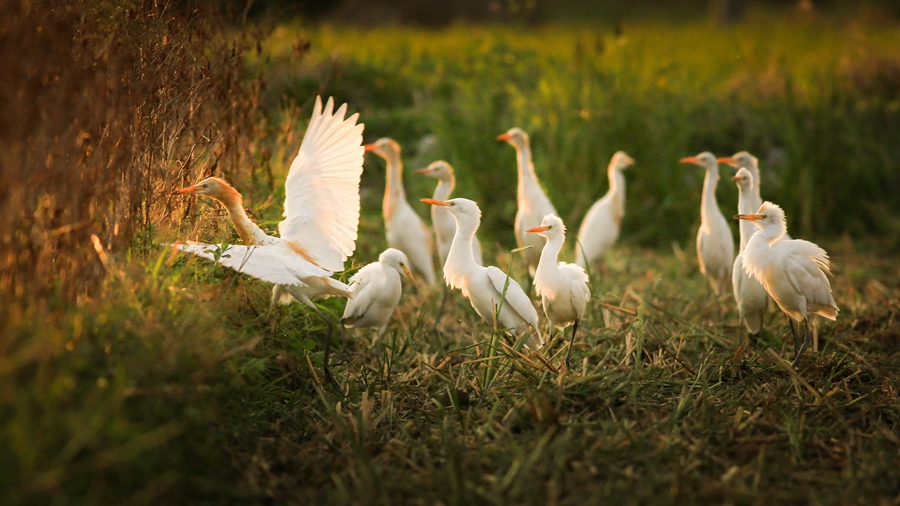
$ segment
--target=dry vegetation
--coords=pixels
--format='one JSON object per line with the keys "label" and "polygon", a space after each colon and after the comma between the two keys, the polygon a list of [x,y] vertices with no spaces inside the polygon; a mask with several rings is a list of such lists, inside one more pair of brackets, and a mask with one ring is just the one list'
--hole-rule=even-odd
{"label": "dry vegetation", "polygon": [[[242,12],[210,12],[185,3],[12,2],[0,25],[0,93],[5,108],[0,123],[0,432],[0,500],[6,504],[128,503],[446,504],[719,503],[897,504],[900,499],[900,281],[894,237],[865,236],[872,218],[897,206],[886,199],[900,154],[881,137],[899,131],[891,71],[898,55],[873,50],[890,44],[860,37],[875,56],[845,62],[847,79],[828,87],[833,109],[809,97],[791,109],[777,70],[768,81],[733,75],[710,103],[677,72],[667,74],[667,91],[597,91],[585,104],[556,102],[546,92],[574,71],[584,83],[655,75],[639,29],[633,39],[647,63],[637,72],[618,65],[627,49],[609,50],[573,69],[559,64],[577,52],[621,40],[576,36],[570,46],[548,44],[541,53],[533,40],[486,29],[454,60],[461,36],[456,28],[427,55],[415,41],[422,32],[345,32],[359,52],[337,57],[333,31],[277,32],[258,47],[263,34],[241,25]],[[507,121],[533,122],[537,147],[574,167],[550,192],[565,196],[568,184],[592,188],[592,195],[563,200],[561,210],[577,216],[580,199],[594,198],[602,185],[589,171],[609,154],[579,149],[577,140],[597,136],[597,146],[647,141],[645,165],[628,174],[630,194],[625,242],[592,277],[592,300],[570,371],[559,370],[566,347],[554,344],[543,356],[516,352],[454,293],[439,320],[442,289],[408,289],[390,328],[380,368],[367,332],[355,332],[334,365],[342,393],[321,382],[323,323],[298,305],[270,310],[266,284],[171,253],[159,243],[185,237],[232,242],[234,233],[216,205],[173,197],[170,189],[213,172],[234,181],[246,196],[245,204],[269,230],[279,218],[283,175],[305,125],[313,92],[333,93],[361,111],[368,137],[393,134],[410,147],[408,161],[425,162],[413,143],[432,126],[443,143],[437,152],[461,168],[460,195],[512,175],[509,147],[486,145]],[[764,333],[747,343],[729,296],[712,300],[691,253],[668,247],[671,235],[690,245],[692,215],[658,193],[669,185],[686,196],[700,185],[695,179],[671,177],[663,161],[702,141],[728,146],[745,140],[756,147],[784,141],[791,150],[839,143],[877,165],[877,176],[835,194],[829,213],[859,188],[869,188],[868,212],[850,235],[815,236],[838,265],[833,287],[842,314],[835,324],[819,321],[819,352],[809,352],[796,372],[784,367],[792,352],[783,315],[772,310]],[[381,165],[367,161],[358,253],[348,272],[375,257],[384,245],[380,217]],[[497,201],[485,241],[487,257],[524,280],[503,227],[513,214]],[[819,157],[809,157],[783,178],[836,177],[840,164],[809,172]],[[681,109],[694,119],[717,114],[737,106],[739,118],[697,127],[672,118]],[[493,66],[514,84],[486,81],[487,97],[474,92]],[[687,133],[669,143],[649,143],[656,133],[682,126]],[[697,34],[655,27],[674,47]],[[430,194],[430,183],[409,180],[411,198]],[[778,107],[758,108],[756,93],[780,97]],[[604,130],[610,102],[622,105],[617,121]],[[520,107],[530,96],[549,125]],[[795,192],[785,183],[768,191],[786,200]],[[541,68],[548,80],[531,88],[527,79]],[[754,89],[722,105],[714,102],[748,86]],[[330,298],[322,308],[338,315],[344,302]],[[476,151],[494,171],[474,171]],[[874,117],[886,132],[858,126]],[[744,131],[714,129],[733,120]],[[840,136],[820,135],[824,127],[839,128]],[[794,128],[811,117],[817,128]],[[300,41],[314,39],[312,54]],[[277,50],[286,40],[292,56]],[[772,139],[758,136],[772,126]]]}

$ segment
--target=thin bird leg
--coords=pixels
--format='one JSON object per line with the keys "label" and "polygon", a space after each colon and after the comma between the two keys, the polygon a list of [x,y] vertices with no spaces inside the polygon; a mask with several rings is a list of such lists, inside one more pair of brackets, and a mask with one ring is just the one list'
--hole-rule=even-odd
{"label": "thin bird leg", "polygon": [[439,309],[435,317],[435,324],[436,326],[440,324],[440,320],[442,316],[445,306],[447,299],[448,301],[449,291],[450,291],[449,286],[445,286],[443,292],[442,299],[440,304]]}
{"label": "thin bird leg", "polygon": [[332,374],[329,365],[330,342],[333,335],[333,328],[334,326],[332,320],[328,317],[317,307],[314,304],[310,304],[315,313],[319,315],[326,323],[328,327],[328,334],[325,340],[323,348],[323,370],[325,377],[340,393],[341,387]]}
{"label": "thin bird leg", "polygon": [[788,317],[790,326],[792,334],[793,342],[795,350],[799,349],[800,343],[798,333],[793,320],[789,315]]}
{"label": "thin bird leg", "polygon": [[346,344],[345,327],[343,321],[343,320],[340,321],[341,330],[341,334],[342,344],[341,353],[343,356],[346,352]]}
{"label": "thin bird leg", "polygon": [[565,360],[567,370],[571,370],[570,362],[570,358],[572,353],[572,349],[574,342],[574,340],[578,325],[578,320],[575,320],[570,340],[569,346]]}
{"label": "thin bird leg", "polygon": [[796,352],[796,356],[792,364],[792,368],[796,368],[802,354],[806,348],[810,341],[810,334],[808,326],[808,319],[805,317],[803,321],[805,330],[805,335],[804,339],[802,343],[799,347]]}

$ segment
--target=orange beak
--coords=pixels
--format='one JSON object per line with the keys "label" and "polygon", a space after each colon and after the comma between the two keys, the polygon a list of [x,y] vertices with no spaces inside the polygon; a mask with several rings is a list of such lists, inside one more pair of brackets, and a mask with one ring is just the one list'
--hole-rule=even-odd
{"label": "orange beak", "polygon": [[511,134],[505,133],[500,135],[495,138],[499,141],[508,141],[513,136],[509,135]]}
{"label": "orange beak", "polygon": [[450,203],[446,201],[439,200],[428,198],[423,198],[419,201],[432,205],[436,205],[439,206],[446,207],[450,206]]}
{"label": "orange beak", "polygon": [[687,157],[679,160],[679,163],[688,164],[688,163],[693,164],[699,164],[699,160],[695,157]]}
{"label": "orange beak", "polygon": [[423,174],[429,172],[429,168],[425,168],[418,169],[413,171],[414,174]]}
{"label": "orange beak", "polygon": [[403,265],[402,268],[403,274],[411,281],[413,285],[417,286],[417,283],[410,270],[407,266]]}
{"label": "orange beak", "polygon": [[190,186],[192,187],[188,187],[176,190],[175,193],[180,194],[184,194],[193,193],[199,190],[200,188],[196,186]]}
{"label": "orange beak", "polygon": [[744,177],[736,175],[731,178],[732,181],[740,181],[744,179]]}
{"label": "orange beak", "polygon": [[526,230],[526,232],[531,233],[537,233],[545,231],[550,229],[550,227],[548,226],[537,226]]}
{"label": "orange beak", "polygon": [[733,157],[721,157],[723,158],[718,158],[717,161],[719,163],[731,164],[735,163],[735,162]]}
{"label": "orange beak", "polygon": [[763,219],[763,215],[757,214],[739,214],[734,216],[734,219],[753,221],[758,221]]}
{"label": "orange beak", "polygon": [[374,151],[378,149],[378,147],[377,145],[373,143],[374,144],[368,144],[364,145],[364,148],[365,152],[370,152]]}

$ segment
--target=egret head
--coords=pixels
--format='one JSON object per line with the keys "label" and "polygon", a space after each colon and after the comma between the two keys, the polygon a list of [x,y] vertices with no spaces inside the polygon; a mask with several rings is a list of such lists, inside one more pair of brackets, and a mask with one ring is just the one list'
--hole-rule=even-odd
{"label": "egret head", "polygon": [[384,137],[371,144],[364,145],[365,152],[372,152],[387,160],[391,158],[399,159],[401,151],[400,145],[392,139]]}
{"label": "egret head", "polygon": [[758,163],[757,158],[745,151],[741,151],[730,157],[719,158],[717,161],[720,163],[725,163],[739,169],[744,168],[750,169],[752,167],[756,167]]}
{"label": "egret head", "polygon": [[443,207],[451,212],[456,218],[458,222],[462,221],[480,223],[481,213],[480,209],[474,201],[463,198],[456,198],[445,201],[427,198],[423,198],[421,201],[429,204]]}
{"label": "egret head", "polygon": [[616,170],[623,170],[635,163],[634,159],[627,154],[623,151],[617,151],[613,156],[610,163],[610,168]]}
{"label": "egret head", "polygon": [[753,185],[753,179],[751,173],[745,168],[740,168],[732,179],[736,184],[739,190],[749,190]]}
{"label": "egret head", "polygon": [[210,177],[200,181],[192,186],[176,190],[176,193],[183,194],[190,194],[206,196],[224,202],[228,202],[236,199],[240,201],[241,197],[239,193],[228,183],[223,179],[215,177]]}
{"label": "egret head", "polygon": [[453,178],[454,172],[450,164],[442,160],[439,160],[431,163],[428,167],[413,171],[417,174],[422,174],[443,181],[448,181]]}
{"label": "egret head", "polygon": [[749,220],[755,224],[759,228],[764,230],[769,228],[779,230],[783,233],[786,232],[786,221],[784,212],[779,206],[773,203],[767,201],[762,204],[757,212],[753,214],[741,214],[733,216],[736,219]]}
{"label": "egret head", "polygon": [[383,266],[393,268],[399,272],[400,274],[413,281],[414,279],[410,270],[408,257],[401,251],[393,248],[389,248],[380,254],[379,261]]}
{"label": "egret head", "polygon": [[678,162],[686,164],[693,164],[698,165],[707,169],[713,168],[717,168],[717,159],[711,152],[703,152],[695,156],[683,158]]}
{"label": "egret head", "polygon": [[527,133],[518,127],[513,127],[505,133],[498,136],[496,140],[505,141],[512,145],[518,149],[528,146],[529,141],[529,137]]}
{"label": "egret head", "polygon": [[548,238],[560,236],[560,235],[564,237],[566,228],[561,218],[553,214],[549,214],[544,217],[540,226],[534,227],[527,230],[528,233],[536,233],[544,237]]}

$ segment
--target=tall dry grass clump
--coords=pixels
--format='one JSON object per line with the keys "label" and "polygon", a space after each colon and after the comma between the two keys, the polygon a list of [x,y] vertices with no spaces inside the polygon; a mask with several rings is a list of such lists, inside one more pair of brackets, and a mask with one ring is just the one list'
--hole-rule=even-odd
{"label": "tall dry grass clump", "polygon": [[0,295],[5,301],[42,299],[51,294],[67,301],[93,287],[104,272],[89,238],[95,233],[107,249],[120,252],[131,246],[146,247],[153,228],[178,210],[167,190],[183,182],[199,163],[202,172],[236,172],[245,162],[248,135],[257,124],[257,84],[243,85],[239,80],[241,55],[251,39],[237,32],[234,40],[222,40],[224,14],[202,10],[200,3],[137,2],[87,2],[13,1],[8,4],[0,29],[0,95],[3,105],[0,126]]}

